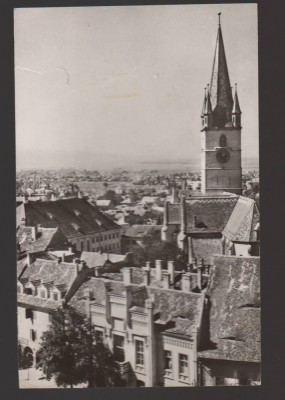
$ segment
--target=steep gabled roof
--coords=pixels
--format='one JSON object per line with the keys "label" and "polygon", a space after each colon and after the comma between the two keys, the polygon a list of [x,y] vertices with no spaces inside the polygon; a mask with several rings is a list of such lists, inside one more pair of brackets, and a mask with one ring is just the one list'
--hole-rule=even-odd
{"label": "steep gabled roof", "polygon": [[223,231],[223,235],[232,241],[245,242],[253,242],[257,240],[256,236],[254,232],[259,221],[259,212],[256,204],[254,200],[246,197],[240,196],[230,217]]}
{"label": "steep gabled roof", "polygon": [[36,238],[34,241],[32,233],[33,227],[24,226],[20,226],[17,232],[17,240],[20,246],[20,250],[26,252],[33,253],[38,252],[42,252],[48,249],[51,245],[55,236],[58,236],[58,240],[56,241],[58,245],[64,244],[64,238],[59,236],[63,235],[58,235],[58,228],[38,228],[37,231]]}
{"label": "steep gabled roof", "polygon": [[216,232],[221,233],[229,219],[239,197],[217,197],[214,196],[210,197],[194,197],[186,200],[186,233],[203,232]]}
{"label": "steep gabled roof", "polygon": [[70,238],[119,228],[117,224],[104,214],[96,207],[92,206],[89,202],[84,199],[74,198],[54,201],[30,202],[23,204],[25,212],[26,221],[26,225],[34,226],[38,225],[47,228],[51,228],[60,227],[65,237]]}

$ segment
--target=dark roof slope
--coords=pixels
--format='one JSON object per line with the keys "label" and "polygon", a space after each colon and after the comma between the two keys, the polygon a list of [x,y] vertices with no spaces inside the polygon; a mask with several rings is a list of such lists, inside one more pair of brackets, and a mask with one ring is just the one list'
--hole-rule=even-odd
{"label": "dark roof slope", "polygon": [[[218,345],[216,350],[207,350],[206,354],[214,358],[218,358],[233,359],[235,351],[237,352],[237,360],[252,361],[258,361],[260,358],[260,261],[259,257],[215,256],[207,291],[210,301],[210,340]],[[232,348],[233,354],[229,353]]]}
{"label": "dark roof slope", "polygon": [[65,200],[30,202],[24,204],[25,209],[26,225],[39,225],[48,228],[60,227],[65,237],[70,238],[115,229],[119,229],[119,226],[108,217],[101,212],[98,208],[93,206],[85,199],[74,198],[64,199]]}
{"label": "dark roof slope", "polygon": [[221,233],[229,219],[239,197],[224,196],[226,197],[214,197],[194,197],[186,200],[186,230],[188,233],[201,232]]}

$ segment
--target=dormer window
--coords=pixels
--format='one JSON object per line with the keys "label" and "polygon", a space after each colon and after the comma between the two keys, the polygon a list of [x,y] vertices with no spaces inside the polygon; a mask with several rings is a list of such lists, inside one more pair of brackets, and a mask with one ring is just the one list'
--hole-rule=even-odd
{"label": "dormer window", "polygon": [[40,294],[39,292],[41,298],[44,298],[42,299],[46,298],[46,291],[44,289],[40,290]]}
{"label": "dormer window", "polygon": [[54,301],[58,301],[59,298],[57,297],[59,297],[58,294],[59,293],[53,293],[53,299]]}
{"label": "dormer window", "polygon": [[48,216],[50,220],[55,220],[55,218],[53,214],[49,212],[47,212],[47,216]]}

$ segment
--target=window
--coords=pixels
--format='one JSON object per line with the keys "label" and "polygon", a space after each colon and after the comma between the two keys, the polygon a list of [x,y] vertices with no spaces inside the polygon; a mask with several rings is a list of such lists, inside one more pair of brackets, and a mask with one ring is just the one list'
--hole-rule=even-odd
{"label": "window", "polygon": [[103,331],[99,330],[95,330],[95,338],[97,343],[102,343],[103,341]]}
{"label": "window", "polygon": [[111,239],[111,234],[109,234],[109,239]]}
{"label": "window", "polygon": [[136,340],[135,342],[136,360],[136,365],[140,365],[143,366],[144,364],[144,342],[141,340]]}
{"label": "window", "polygon": [[30,331],[30,335],[31,341],[36,341],[37,335],[35,330],[31,329]]}
{"label": "window", "polygon": [[92,239],[92,243],[94,244],[95,240],[94,236]]}
{"label": "window", "polygon": [[26,311],[26,319],[30,318],[33,319],[33,310],[31,308],[27,308]]}
{"label": "window", "polygon": [[41,298],[45,298],[46,296],[45,290],[40,290],[40,296]]}
{"label": "window", "polygon": [[96,242],[98,242],[98,237],[96,237]]}
{"label": "window", "polygon": [[22,290],[21,286],[17,285],[17,293],[20,294],[21,294],[22,291],[21,288]]}
{"label": "window", "polygon": [[87,251],[90,251],[90,243],[88,239],[87,242]]}
{"label": "window", "polygon": [[107,235],[104,235],[104,240],[107,240]]}
{"label": "window", "polygon": [[113,335],[113,342],[114,354],[115,360],[121,362],[125,361],[124,342],[124,337],[119,335]]}
{"label": "window", "polygon": [[188,374],[189,376],[188,369],[188,356],[184,354],[179,354],[179,379],[185,380],[188,379]]}
{"label": "window", "polygon": [[53,293],[53,299],[54,301],[58,301],[58,293]]}
{"label": "window", "polygon": [[166,370],[170,370],[171,372],[172,368],[172,353],[169,351],[165,350],[164,353],[165,369]]}
{"label": "window", "polygon": [[115,234],[113,232],[113,237],[112,235],[113,239],[115,238]]}
{"label": "window", "polygon": [[81,251],[85,250],[84,249],[84,244],[85,243],[81,242]]}
{"label": "window", "polygon": [[219,139],[219,146],[222,147],[227,147],[227,139],[225,135],[223,134],[222,134]]}
{"label": "window", "polygon": [[24,293],[28,295],[33,295],[33,290],[30,288],[25,288]]}

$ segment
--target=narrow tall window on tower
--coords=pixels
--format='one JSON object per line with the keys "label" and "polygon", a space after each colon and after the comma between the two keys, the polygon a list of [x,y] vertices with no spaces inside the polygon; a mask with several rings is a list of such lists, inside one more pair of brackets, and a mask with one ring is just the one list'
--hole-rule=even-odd
{"label": "narrow tall window on tower", "polygon": [[223,134],[222,134],[219,139],[219,147],[227,147],[227,139],[225,135]]}

